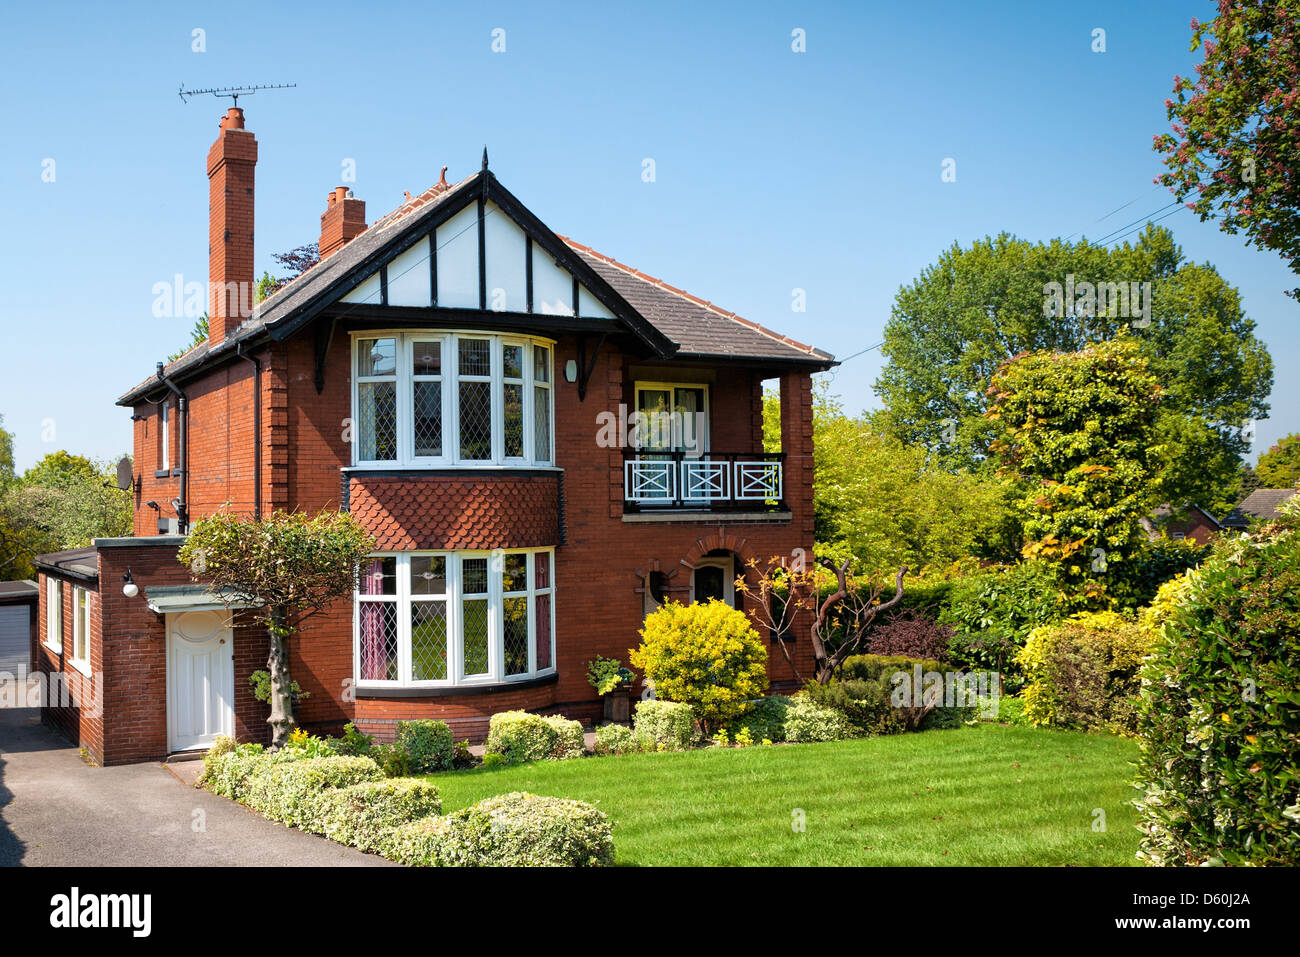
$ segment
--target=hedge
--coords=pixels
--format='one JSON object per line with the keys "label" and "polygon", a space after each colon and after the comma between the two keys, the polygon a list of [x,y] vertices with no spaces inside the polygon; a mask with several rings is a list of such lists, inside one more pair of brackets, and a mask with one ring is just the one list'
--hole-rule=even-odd
{"label": "hedge", "polygon": [[329,788],[338,788],[383,778],[383,773],[377,764],[368,757],[352,756],[336,756],[284,762],[262,761],[249,778],[244,793],[243,802],[266,817],[310,831],[318,831],[316,821],[321,812],[322,791]]}
{"label": "hedge", "polygon": [[651,699],[639,702],[633,716],[633,726],[636,733],[645,743],[647,750],[670,751],[684,751],[690,748],[694,739],[695,712],[691,706],[683,703]]}
{"label": "hedge", "polygon": [[1139,857],[1157,865],[1249,864],[1300,865],[1300,643],[1300,519],[1300,500],[1281,509],[1290,527],[1275,527],[1217,542],[1213,556],[1189,575],[1182,599],[1166,620],[1144,669],[1138,720],[1141,749],[1138,766],[1139,822],[1143,835]]}
{"label": "hedge", "polygon": [[389,850],[394,831],[403,824],[442,812],[437,787],[421,779],[406,778],[364,782],[345,787],[326,789],[321,793],[317,813],[303,828],[323,835],[336,841],[368,851],[384,853]]}
{"label": "hedge", "polygon": [[491,717],[485,753],[498,754],[511,763],[545,760],[557,760],[580,757],[586,752],[581,722],[566,719],[561,716],[542,716],[523,711],[499,712]]}
{"label": "hedge", "polygon": [[427,817],[396,829],[388,848],[393,859],[414,866],[530,866],[581,867],[613,864],[612,826],[605,814],[585,802],[517,792],[487,799],[442,817]]}

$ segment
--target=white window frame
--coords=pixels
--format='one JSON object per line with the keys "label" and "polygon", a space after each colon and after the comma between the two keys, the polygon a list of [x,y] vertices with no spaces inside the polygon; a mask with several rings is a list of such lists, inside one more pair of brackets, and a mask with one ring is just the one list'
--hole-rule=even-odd
{"label": "white window frame", "polygon": [[159,423],[159,471],[170,471],[170,400],[165,400],[160,404]]}
{"label": "white window frame", "polygon": [[714,567],[721,568],[724,576],[723,581],[724,590],[723,601],[730,607],[735,607],[735,580],[737,576],[734,556],[705,556],[696,561],[691,573],[691,579],[690,584],[692,605],[698,601],[695,595],[696,579],[696,572],[703,567]]}
{"label": "white window frame", "polygon": [[[92,592],[88,589],[74,585],[72,599],[73,629],[73,639],[71,652],[68,657],[68,663],[87,676],[91,676],[91,650],[90,646],[91,632],[91,608]],[[77,654],[79,650],[84,652],[84,657]]]}
{"label": "white window frame", "polygon": [[[366,596],[354,591],[353,640],[353,673],[357,687],[370,689],[469,687],[518,683],[556,673],[555,584],[554,549],[524,549],[445,551],[389,551],[372,553],[369,558],[396,558],[396,595],[387,596]],[[446,595],[432,600],[444,601],[446,610],[448,678],[413,680],[411,603],[428,600],[433,596],[412,596],[410,589],[410,564],[412,557],[440,557],[446,559]],[[463,615],[464,586],[463,561],[484,558],[488,564],[488,674],[467,676],[464,672]],[[388,602],[397,606],[398,679],[394,680],[361,678],[361,603]],[[528,671],[517,675],[505,675],[504,628],[504,597],[528,596]],[[541,670],[537,666],[537,597],[550,596],[549,608],[550,664]],[[525,554],[526,591],[505,593],[502,580],[504,554]],[[547,586],[536,586],[536,564],[539,560],[548,562]]]}
{"label": "white window frame", "polygon": [[62,621],[63,581],[52,577],[46,577],[46,623],[44,644],[48,649],[57,654],[62,654]]}
{"label": "white window frame", "polygon": [[[424,330],[353,330],[352,335],[351,438],[351,465],[360,468],[553,468],[555,457],[554,367],[555,341],[547,338],[471,330]],[[360,455],[362,443],[359,386],[362,381],[392,380],[392,376],[360,377],[359,344],[365,340],[395,338],[396,344],[397,459],[393,460],[362,459]],[[418,341],[439,341],[441,353],[442,453],[439,457],[414,455],[414,343]],[[461,459],[460,454],[459,383],[463,380],[488,382],[491,399],[491,456],[487,459]],[[510,380],[511,384],[522,383],[523,407],[523,456],[505,456],[503,346],[524,346],[523,378]],[[459,342],[463,339],[489,340],[491,344],[491,374],[483,378],[459,375]],[[536,457],[534,408],[537,387],[545,389],[549,425],[549,447],[546,459]],[[535,382],[535,346],[546,348],[548,382]]]}
{"label": "white window frame", "polygon": [[[668,391],[673,398],[677,389],[702,389],[704,402],[702,413],[703,434],[700,438],[699,457],[706,457],[711,447],[710,442],[711,397],[709,384],[700,382],[640,380],[634,382],[633,401],[633,413],[640,413],[640,395],[642,391]],[[648,455],[661,454],[652,449],[641,448],[638,452]]]}

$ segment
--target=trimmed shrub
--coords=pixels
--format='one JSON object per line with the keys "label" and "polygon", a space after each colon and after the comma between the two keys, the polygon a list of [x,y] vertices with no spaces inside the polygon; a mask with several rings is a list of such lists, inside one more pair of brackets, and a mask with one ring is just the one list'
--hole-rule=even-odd
{"label": "trimmed shrub", "polygon": [[394,830],[401,825],[441,812],[441,803],[436,786],[423,780],[407,778],[364,782],[345,787],[325,789],[320,795],[317,810],[310,820],[300,825],[303,829],[322,834],[336,841],[368,851],[383,853],[391,842]]}
{"label": "trimmed shrub", "polygon": [[485,751],[489,754],[499,754],[508,764],[541,760],[557,760],[583,756],[585,752],[581,722],[566,719],[561,716],[542,716],[523,711],[507,711],[491,716]]}
{"label": "trimmed shrub", "polygon": [[608,724],[597,728],[595,733],[594,754],[601,756],[635,753],[647,750],[647,742],[643,734],[638,734],[624,725],[616,724]]}
{"label": "trimmed shrub", "polygon": [[867,645],[867,650],[874,655],[901,655],[920,659],[943,660],[947,658],[954,631],[950,625],[941,624],[926,612],[918,612],[906,617],[898,617],[872,630]]}
{"label": "trimmed shrub", "polygon": [[670,600],[644,620],[641,645],[630,653],[633,665],[641,669],[663,699],[690,704],[707,732],[744,713],[746,702],[763,694],[768,686],[766,645],[744,613],[716,599],[686,606]]}
{"label": "trimmed shrub", "polygon": [[784,727],[786,740],[800,743],[842,740],[855,736],[855,731],[844,714],[836,709],[820,705],[801,692],[792,698],[786,711]]}
{"label": "trimmed shrub", "polygon": [[772,695],[751,703],[749,708],[745,714],[730,724],[726,730],[733,738],[742,732],[748,732],[749,737],[754,741],[768,740],[774,742],[786,740],[785,721],[792,699],[783,695]]}
{"label": "trimmed shrub", "polygon": [[204,758],[204,771],[198,783],[212,792],[236,801],[243,801],[249,782],[254,774],[267,765],[294,762],[308,759],[306,753],[300,749],[282,749],[276,752],[267,752],[261,744],[250,743],[236,746],[235,750]]}
{"label": "trimmed shrub", "polygon": [[605,814],[585,802],[517,792],[488,799],[445,816],[424,818],[396,829],[387,850],[393,860],[417,866],[530,866],[577,867],[613,864],[612,826]]}
{"label": "trimmed shrub", "polygon": [[1152,644],[1152,633],[1133,620],[1113,612],[1079,614],[1061,623],[1036,627],[1017,657],[1027,682],[1022,692],[1025,718],[1035,725],[1087,730],[1109,730],[1132,733],[1136,726],[1136,707],[1140,686],[1139,669]]}
{"label": "trimmed shrub", "polygon": [[266,817],[309,830],[314,830],[313,823],[320,814],[323,792],[329,788],[338,788],[382,778],[382,771],[369,757],[351,756],[334,756],[322,758],[308,758],[295,761],[263,761],[247,781],[243,799],[246,804]]}
{"label": "trimmed shrub", "polygon": [[674,701],[646,700],[637,704],[633,717],[633,724],[636,735],[643,741],[647,750],[668,751],[687,751],[692,745],[695,733],[694,726],[694,711],[690,705]]}
{"label": "trimmed shrub", "polygon": [[407,721],[399,721],[396,728],[394,746],[405,751],[409,760],[409,773],[422,774],[451,769],[453,762],[454,744],[451,732],[447,724],[441,720],[422,719]]}
{"label": "trimmed shrub", "polygon": [[1182,866],[1210,864],[1300,865],[1300,693],[1300,533],[1284,505],[1285,527],[1266,528],[1250,535],[1219,540],[1211,557],[1189,576],[1180,605],[1166,618],[1144,669],[1137,727],[1141,743],[1137,782],[1144,794],[1137,804],[1143,837],[1139,856],[1152,864]]}

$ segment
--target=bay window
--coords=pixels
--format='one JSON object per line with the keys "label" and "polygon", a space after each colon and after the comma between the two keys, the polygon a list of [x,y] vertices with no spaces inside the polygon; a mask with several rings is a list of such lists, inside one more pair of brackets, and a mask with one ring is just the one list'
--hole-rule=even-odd
{"label": "bay window", "polygon": [[554,671],[553,551],[545,549],[484,552],[414,552],[370,556],[360,570],[355,605],[355,674],[362,687],[468,685],[511,681],[546,675]]}
{"label": "bay window", "polygon": [[354,342],[354,464],[414,466],[545,466],[553,463],[552,358],[551,341],[497,334],[414,332],[357,335]]}

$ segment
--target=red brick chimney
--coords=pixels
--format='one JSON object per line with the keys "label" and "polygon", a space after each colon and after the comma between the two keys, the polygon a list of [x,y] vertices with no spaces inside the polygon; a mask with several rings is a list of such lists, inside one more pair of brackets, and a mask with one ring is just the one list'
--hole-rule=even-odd
{"label": "red brick chimney", "polygon": [[319,244],[320,259],[324,260],[367,229],[365,218],[365,201],[352,197],[351,190],[340,185],[329,193],[326,211],[321,216],[321,230]]}
{"label": "red brick chimney", "polygon": [[218,136],[207,156],[207,171],[210,183],[209,236],[209,344],[215,346],[224,341],[251,312],[254,299],[254,176],[258,147],[254,135],[245,129],[243,109],[231,107],[220,121]]}

